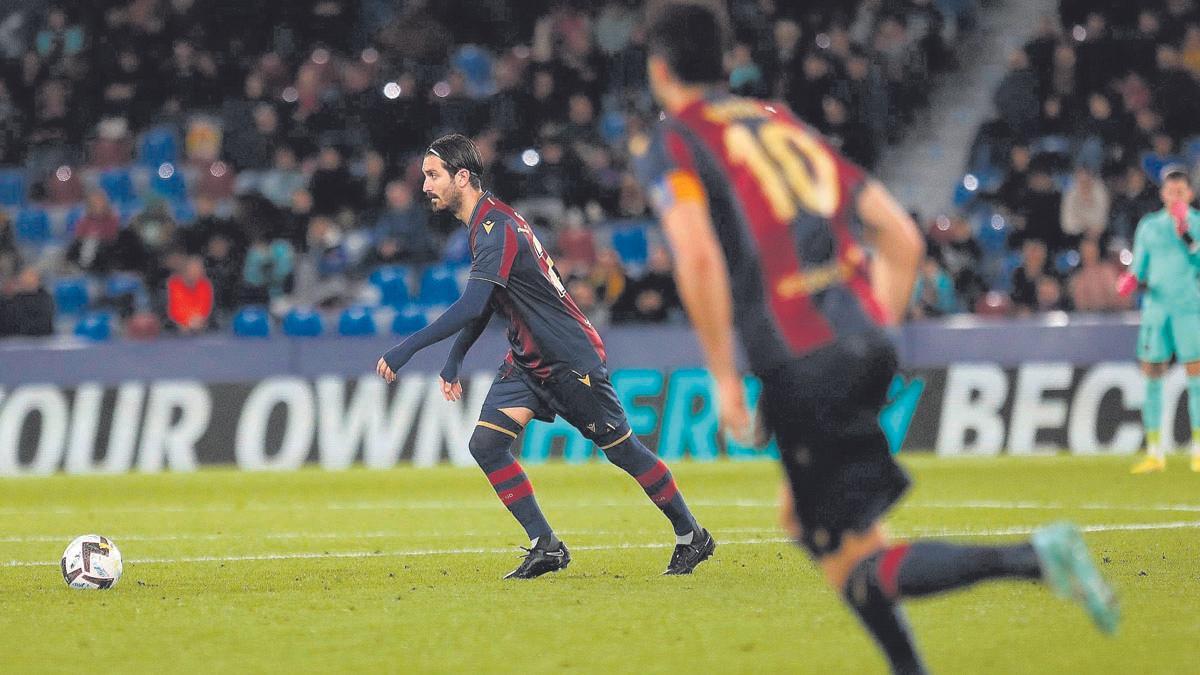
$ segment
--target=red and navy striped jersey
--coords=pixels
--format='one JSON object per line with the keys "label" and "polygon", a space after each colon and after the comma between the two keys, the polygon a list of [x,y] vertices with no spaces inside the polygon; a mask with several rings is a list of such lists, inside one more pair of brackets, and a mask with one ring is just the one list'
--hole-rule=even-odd
{"label": "red and navy striped jersey", "polygon": [[728,265],[732,285],[734,320],[753,370],[760,373],[835,341],[842,336],[872,330],[885,322],[885,313],[871,291],[862,225],[856,215],[855,198],[867,179],[864,171],[843,157],[782,104],[715,93],[664,119],[649,136],[637,136],[630,141],[636,168],[659,213],[680,199],[706,202]]}
{"label": "red and navy striped jersey", "polygon": [[606,352],[600,336],[566,291],[552,261],[524,217],[486,191],[475,208],[468,225],[472,261],[469,277],[488,281],[500,287],[492,293],[493,307],[509,321],[508,337],[511,347],[507,360],[530,371],[538,377],[547,378],[557,368],[568,368],[585,374],[606,362]]}

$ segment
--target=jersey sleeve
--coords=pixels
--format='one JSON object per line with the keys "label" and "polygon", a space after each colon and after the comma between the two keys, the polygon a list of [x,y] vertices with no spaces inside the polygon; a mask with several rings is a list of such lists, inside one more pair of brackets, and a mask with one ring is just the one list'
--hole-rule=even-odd
{"label": "jersey sleeve", "polygon": [[697,171],[692,151],[682,134],[666,125],[659,124],[651,134],[635,136],[629,143],[635,171],[643,185],[648,189],[650,200],[657,213],[662,214],[675,204],[682,202],[706,203],[707,195]]}
{"label": "jersey sleeve", "polygon": [[472,264],[469,274],[469,278],[484,280],[503,287],[507,286],[510,273],[518,251],[518,242],[514,224],[508,218],[502,219],[485,219],[478,227],[472,250]]}

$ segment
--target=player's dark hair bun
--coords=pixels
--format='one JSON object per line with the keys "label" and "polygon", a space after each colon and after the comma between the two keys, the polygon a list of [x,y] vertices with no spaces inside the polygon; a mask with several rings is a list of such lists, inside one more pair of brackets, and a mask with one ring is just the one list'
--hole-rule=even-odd
{"label": "player's dark hair bun", "polygon": [[650,53],[664,58],[675,75],[686,84],[716,84],[725,81],[723,58],[725,50],[725,30],[720,16],[713,9],[694,3],[667,3],[649,11],[648,16],[649,21],[646,39],[647,48]]}

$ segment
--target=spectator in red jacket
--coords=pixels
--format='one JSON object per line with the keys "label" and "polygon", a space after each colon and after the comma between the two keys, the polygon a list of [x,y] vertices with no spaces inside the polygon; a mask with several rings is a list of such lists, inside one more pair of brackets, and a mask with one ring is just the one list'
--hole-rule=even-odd
{"label": "spectator in red jacket", "polygon": [[181,272],[171,276],[167,283],[167,307],[168,315],[181,333],[201,332],[208,328],[214,305],[214,297],[212,284],[205,274],[203,260],[196,255],[188,258]]}

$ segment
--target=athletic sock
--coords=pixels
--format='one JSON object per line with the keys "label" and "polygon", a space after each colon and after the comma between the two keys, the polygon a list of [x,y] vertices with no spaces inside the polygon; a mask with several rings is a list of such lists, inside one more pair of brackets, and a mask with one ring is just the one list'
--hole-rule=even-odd
{"label": "athletic sock", "polygon": [[1163,386],[1161,378],[1147,378],[1145,399],[1142,410],[1143,425],[1146,431],[1147,451],[1150,456],[1163,458],[1163,450],[1160,440],[1160,427],[1162,416],[1162,392]]}
{"label": "athletic sock", "polygon": [[469,444],[471,453],[480,467],[486,474],[501,501],[522,526],[531,541],[543,537],[550,537],[553,543],[554,534],[539,506],[533,493],[532,485],[518,461],[514,458],[509,449],[516,434],[512,430],[489,423],[488,427],[481,424],[476,427]]}
{"label": "athletic sock", "polygon": [[925,673],[925,668],[917,652],[904,612],[894,599],[885,594],[879,586],[876,568],[882,555],[878,553],[861,561],[851,573],[843,590],[843,596],[848,605],[854,610],[863,626],[873,637],[884,653],[891,667],[891,671],[896,674],[913,675]]}
{"label": "athletic sock", "polygon": [[667,466],[634,435],[630,433],[625,439],[614,445],[603,449],[611,462],[635,478],[650,498],[662,511],[670,521],[677,537],[700,531],[700,527],[690,511]]}
{"label": "athletic sock", "polygon": [[878,561],[876,573],[879,585],[884,594],[892,598],[919,597],[957,589],[986,579],[1007,578],[1041,579],[1041,569],[1036,553],[1030,543],[1002,546],[983,546],[961,545],[935,541],[917,541],[891,547],[883,551]]}
{"label": "athletic sock", "polygon": [[1192,440],[1191,449],[1193,454],[1197,454],[1200,450],[1197,443],[1200,443],[1200,376],[1188,376],[1186,385],[1188,393],[1188,403],[1189,419],[1192,432]]}

